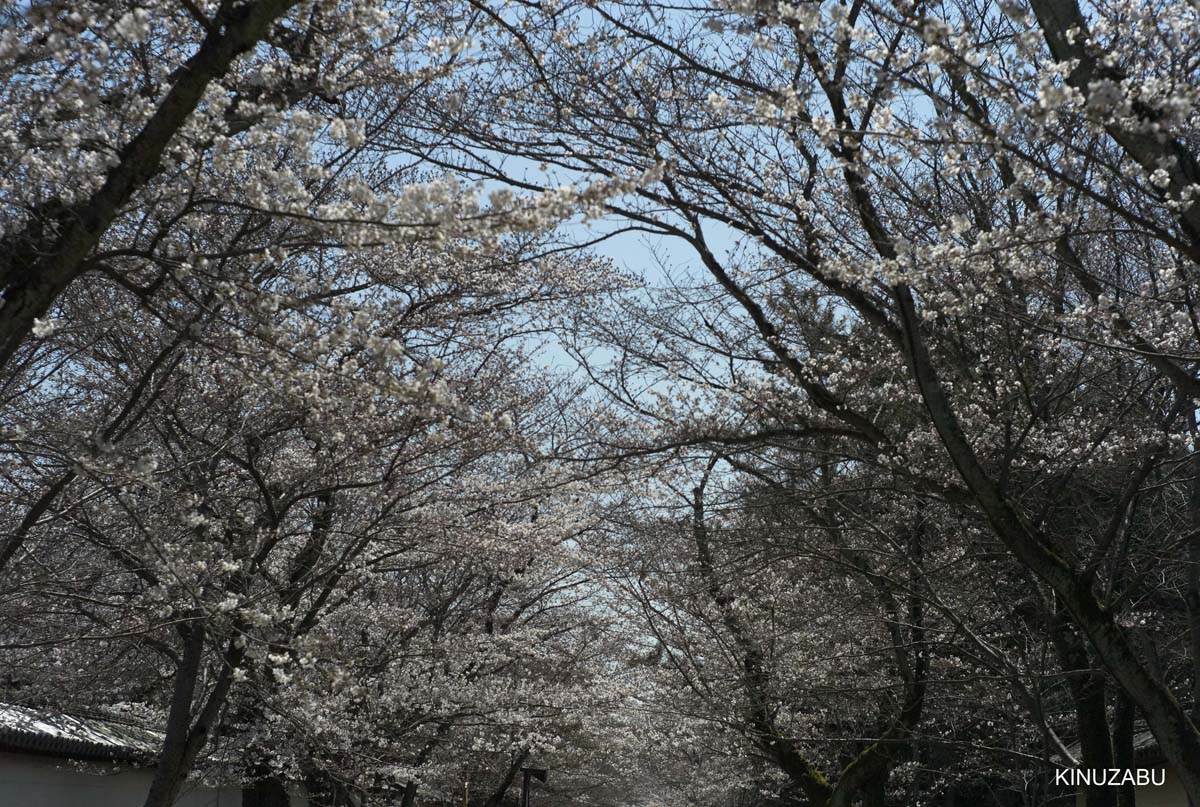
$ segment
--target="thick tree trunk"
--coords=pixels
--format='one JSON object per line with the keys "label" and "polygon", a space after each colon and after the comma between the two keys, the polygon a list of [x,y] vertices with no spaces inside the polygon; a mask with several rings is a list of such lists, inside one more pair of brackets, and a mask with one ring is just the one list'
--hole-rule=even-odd
{"label": "thick tree trunk", "polygon": [[[922,321],[911,288],[899,283],[890,289],[898,317],[899,329],[880,326],[880,332],[893,340],[904,356],[943,447],[994,532],[1016,559],[1055,591],[1110,673],[1133,699],[1152,730],[1167,761],[1176,769],[1184,788],[1194,802],[1200,802],[1200,730],[1172,691],[1144,667],[1125,632],[1117,625],[1111,612],[1097,600],[1092,579],[1054,551],[1050,542],[1021,516],[980,462],[945,391],[922,331]],[[897,251],[863,177],[853,163],[858,148],[852,137],[842,143],[843,175],[860,220],[879,256],[895,260]],[[1064,31],[1073,26],[1087,28],[1075,0],[1034,0],[1034,8],[1056,58],[1081,58],[1081,64],[1095,54],[1061,50],[1069,44]],[[1200,206],[1192,205],[1180,222],[1200,244]],[[1200,177],[1194,158],[1177,166],[1191,177]],[[842,103],[840,87],[823,85],[832,102]],[[1113,135],[1131,153],[1145,146],[1144,142],[1131,143]],[[862,316],[873,323],[877,312],[862,309]],[[1172,192],[1177,191],[1178,176],[1172,175]],[[1146,153],[1132,153],[1141,163]],[[1162,148],[1152,156],[1168,156]],[[843,298],[858,309],[853,298]]]}
{"label": "thick tree trunk", "polygon": [[[1115,767],[1126,770],[1133,768],[1135,762],[1134,751],[1135,706],[1127,694],[1118,689],[1116,693],[1113,732],[1113,763]],[[1136,788],[1132,783],[1126,783],[1117,788],[1117,807],[1136,807]]]}
{"label": "thick tree trunk", "polygon": [[[1080,745],[1080,766],[1089,770],[1107,770],[1113,766],[1113,749],[1107,714],[1107,678],[1103,671],[1094,668],[1087,646],[1064,610],[1060,598],[1055,597],[1055,613],[1041,612],[1039,617],[1052,643],[1059,666],[1066,677],[1071,698]],[[1102,785],[1085,785],[1083,793],[1087,807],[1117,807],[1115,789]]]}
{"label": "thick tree trunk", "polygon": [[290,807],[290,798],[283,783],[274,778],[261,778],[253,783],[250,787],[244,789],[242,795],[242,807]]}
{"label": "thick tree trunk", "polygon": [[[1082,768],[1093,770],[1107,770],[1113,766],[1113,754],[1106,707],[1106,677],[1101,671],[1091,669],[1091,662],[1086,649],[1073,627],[1062,615],[1056,615],[1055,636],[1054,641],[1061,664],[1067,675],[1079,733]],[[1116,789],[1105,785],[1084,785],[1085,807],[1118,807]]]}
{"label": "thick tree trunk", "polygon": [[[1192,530],[1188,540],[1185,560],[1186,572],[1185,604],[1187,608],[1192,687],[1191,694],[1192,720],[1200,726],[1200,451],[1193,451],[1191,466],[1192,479],[1189,494],[1189,502]],[[1189,425],[1194,441],[1200,434],[1198,427],[1194,401],[1189,401]]]}
{"label": "thick tree trunk", "polygon": [[184,652],[175,676],[173,695],[169,712],[164,743],[144,807],[170,807],[175,801],[187,772],[184,766],[191,728],[191,712],[205,644],[204,631],[197,625],[192,624],[184,630]]}
{"label": "thick tree trunk", "polygon": [[173,807],[182,786],[216,726],[219,714],[225,703],[233,680],[233,670],[244,656],[244,651],[232,645],[221,655],[221,668],[211,689],[193,720],[192,713],[197,697],[197,684],[202,663],[205,642],[203,626],[195,622],[184,629],[185,651],[176,672],[175,684],[163,747],[144,807]]}
{"label": "thick tree trunk", "polygon": [[489,798],[485,801],[483,807],[500,807],[505,796],[513,784],[517,775],[528,759],[530,750],[524,749],[513,761],[508,768],[504,777],[499,785]]}

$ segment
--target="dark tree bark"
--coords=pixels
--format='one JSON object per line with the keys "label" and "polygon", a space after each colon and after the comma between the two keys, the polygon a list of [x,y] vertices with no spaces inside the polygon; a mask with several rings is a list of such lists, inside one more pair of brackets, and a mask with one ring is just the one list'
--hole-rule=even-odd
{"label": "dark tree bark", "polygon": [[520,753],[508,767],[500,784],[484,803],[482,807],[499,807],[513,784],[518,774],[528,759],[530,752],[526,749]]}
{"label": "dark tree bark", "polygon": [[[746,722],[761,750],[785,773],[810,807],[849,807],[862,799],[881,804],[892,767],[920,721],[925,699],[928,660],[925,652],[923,604],[916,596],[910,600],[905,618],[913,633],[907,642],[895,632],[900,624],[900,606],[887,591],[884,597],[905,690],[898,714],[887,717],[886,728],[831,779],[826,777],[795,742],[778,730],[769,705],[770,674],[766,655],[734,607],[717,570],[705,516],[704,491],[715,457],[700,484],[693,489],[692,526],[698,564],[705,588],[739,654],[743,672],[742,683],[748,702]],[[882,584],[860,557],[852,564],[876,587]],[[912,658],[903,648],[910,643],[913,647]],[[919,544],[919,535],[914,535],[914,542]]]}
{"label": "dark tree bark", "polygon": [[[1135,706],[1126,693],[1118,689],[1115,696],[1115,709],[1113,729],[1113,763],[1115,767],[1127,770],[1133,768],[1135,763],[1134,750],[1135,719],[1136,713]],[[1128,783],[1117,787],[1117,807],[1136,807],[1136,789],[1134,784]]]}
{"label": "dark tree bark", "polygon": [[242,660],[245,651],[232,644],[220,655],[220,668],[208,693],[196,692],[206,641],[203,625],[196,620],[180,630],[184,640],[184,652],[176,671],[174,689],[163,746],[144,807],[171,807],[175,802],[183,785],[216,727],[233,681],[233,670]]}
{"label": "dark tree bark", "polygon": [[184,651],[175,675],[173,695],[169,712],[163,748],[158,759],[154,777],[144,807],[169,807],[176,799],[186,773],[184,766],[192,723],[191,714],[198,679],[202,663],[205,644],[204,632],[198,624],[190,624],[181,629],[184,642]]}
{"label": "dark tree bark", "polygon": [[[1053,616],[1052,638],[1060,664],[1067,677],[1079,733],[1081,762],[1084,769],[1107,770],[1113,766],[1113,749],[1108,721],[1106,697],[1106,675],[1100,670],[1094,669],[1086,647],[1065,614],[1058,613]],[[1084,785],[1085,807],[1118,807],[1116,789],[1107,785]]]}

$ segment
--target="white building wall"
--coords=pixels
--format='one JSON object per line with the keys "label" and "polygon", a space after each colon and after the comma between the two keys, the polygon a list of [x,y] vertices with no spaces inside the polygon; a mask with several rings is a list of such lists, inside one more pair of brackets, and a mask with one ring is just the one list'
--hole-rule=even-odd
{"label": "white building wall", "polygon": [[[82,768],[69,762],[51,757],[0,753],[0,804],[4,807],[142,807],[154,773],[151,769],[112,771],[112,766],[89,766]],[[175,807],[242,807],[241,788],[210,788],[186,783]]]}

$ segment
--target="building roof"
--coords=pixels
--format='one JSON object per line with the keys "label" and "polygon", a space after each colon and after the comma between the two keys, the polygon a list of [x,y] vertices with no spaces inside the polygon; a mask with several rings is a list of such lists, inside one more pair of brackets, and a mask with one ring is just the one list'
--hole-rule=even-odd
{"label": "building roof", "polygon": [[1153,753],[1159,752],[1158,742],[1150,731],[1142,731],[1134,734],[1133,741],[1133,748],[1135,756],[1147,755]]}
{"label": "building roof", "polygon": [[[1151,763],[1161,761],[1162,754],[1157,742],[1150,730],[1137,730],[1133,736],[1133,751],[1135,759],[1141,762]],[[1077,741],[1068,746],[1067,750],[1078,760],[1081,756],[1081,744]]]}
{"label": "building roof", "polygon": [[153,758],[161,748],[164,734],[129,721],[105,716],[66,714],[0,703],[0,751],[40,754],[91,761],[146,762]]}

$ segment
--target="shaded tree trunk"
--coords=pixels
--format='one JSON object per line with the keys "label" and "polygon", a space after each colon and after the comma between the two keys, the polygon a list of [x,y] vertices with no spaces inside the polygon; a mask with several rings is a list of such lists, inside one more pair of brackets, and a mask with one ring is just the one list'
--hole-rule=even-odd
{"label": "shaded tree trunk", "polygon": [[[1129,769],[1134,766],[1134,731],[1136,710],[1133,702],[1126,693],[1118,689],[1115,696],[1115,710],[1113,732],[1113,763],[1116,768]],[[1136,807],[1136,788],[1132,783],[1126,783],[1117,788],[1117,807]]]}
{"label": "shaded tree trunk", "polygon": [[175,675],[174,687],[163,746],[144,807],[170,807],[175,801],[186,774],[185,765],[191,727],[191,710],[203,657],[205,642],[204,633],[199,625],[193,624],[182,629],[184,641],[184,652]]}
{"label": "shaded tree trunk", "polygon": [[[1113,754],[1106,707],[1106,677],[1102,671],[1093,668],[1085,645],[1066,615],[1061,610],[1052,617],[1052,637],[1060,665],[1066,674],[1079,734],[1081,762],[1085,769],[1106,770],[1113,766]],[[1102,785],[1086,785],[1084,791],[1087,807],[1118,807],[1115,788]]]}
{"label": "shaded tree trunk", "polygon": [[[172,807],[177,799],[182,786],[216,726],[220,712],[224,706],[233,680],[233,670],[242,660],[245,651],[232,645],[220,656],[221,668],[211,689],[205,697],[196,692],[203,661],[205,633],[202,625],[193,623],[181,629],[185,644],[184,653],[177,668],[175,683],[163,747],[144,807]],[[201,705],[194,720],[191,715],[198,697]]]}
{"label": "shaded tree trunk", "polygon": [[509,766],[501,783],[484,804],[483,807],[499,807],[521,769],[529,758],[529,749],[524,749]]}

